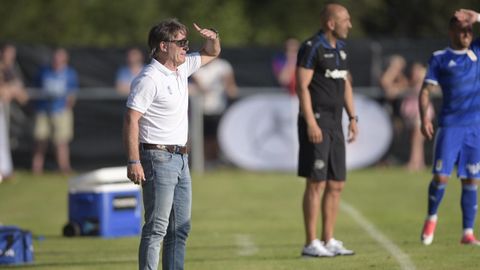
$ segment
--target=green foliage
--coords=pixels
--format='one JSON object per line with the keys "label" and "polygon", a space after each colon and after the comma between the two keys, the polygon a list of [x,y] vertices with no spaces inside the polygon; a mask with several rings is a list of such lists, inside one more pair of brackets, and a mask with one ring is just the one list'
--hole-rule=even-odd
{"label": "green foliage", "polygon": [[[16,42],[71,46],[88,46],[111,47],[145,44],[147,33],[152,25],[168,17],[177,17],[191,29],[194,21],[204,27],[216,27],[221,33],[223,44],[229,46],[262,45],[278,44],[289,37],[304,39],[319,30],[319,14],[327,0],[231,0],[227,1],[219,0],[118,0],[114,1],[102,0],[0,0],[0,39]],[[352,37],[404,37],[415,38],[444,36],[446,23],[455,10],[462,7],[480,10],[480,2],[476,0],[439,1],[431,0],[344,0],[339,2],[349,8],[353,22]],[[199,41],[199,36],[192,35],[192,41]]]}

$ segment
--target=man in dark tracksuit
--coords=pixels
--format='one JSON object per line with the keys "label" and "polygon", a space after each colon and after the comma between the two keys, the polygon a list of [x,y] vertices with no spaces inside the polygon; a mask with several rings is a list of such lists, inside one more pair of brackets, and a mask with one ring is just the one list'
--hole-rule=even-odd
{"label": "man in dark tracksuit", "polygon": [[[346,178],[345,141],[342,129],[342,113],[344,107],[350,120],[348,131],[348,142],[354,141],[357,135],[357,124],[358,118],[355,114],[352,86],[348,78],[347,61],[347,54],[344,41],[351,27],[350,16],[346,8],[338,4],[328,4],[322,12],[322,30],[314,36],[303,42],[298,55],[296,77],[297,75],[297,92],[300,102],[300,113],[298,121],[298,130],[300,147],[299,156],[298,175],[306,178],[306,187],[303,199],[303,207],[306,235],[306,242],[302,252],[303,256],[324,257],[329,257],[337,255],[351,255],[355,253],[345,248],[342,242],[332,238],[341,194]],[[321,200],[321,209],[323,222],[321,240],[317,238],[316,229]]]}

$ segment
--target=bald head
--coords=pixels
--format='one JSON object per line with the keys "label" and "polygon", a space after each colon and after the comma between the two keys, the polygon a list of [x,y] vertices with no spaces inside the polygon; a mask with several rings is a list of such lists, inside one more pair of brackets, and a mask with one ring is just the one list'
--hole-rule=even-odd
{"label": "bald head", "polygon": [[332,4],[327,4],[321,13],[321,18],[322,28],[325,33],[329,36],[336,38],[340,38],[344,39],[347,38],[349,30],[352,27],[350,19],[350,15],[347,9],[343,6],[335,3],[330,3]]}
{"label": "bald head", "polygon": [[340,13],[344,13],[346,12],[348,13],[347,9],[343,6],[339,4],[334,3],[330,3],[325,6],[321,13],[321,17],[322,27],[326,27],[329,20],[333,20],[337,19]]}

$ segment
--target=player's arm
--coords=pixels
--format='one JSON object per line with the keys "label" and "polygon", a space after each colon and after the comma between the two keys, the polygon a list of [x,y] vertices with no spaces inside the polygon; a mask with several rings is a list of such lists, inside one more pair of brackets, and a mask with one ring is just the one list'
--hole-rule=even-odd
{"label": "player's arm", "polygon": [[216,30],[204,28],[200,28],[196,23],[193,24],[195,28],[202,37],[205,38],[205,42],[203,47],[200,52],[201,60],[201,64],[202,66],[208,63],[220,55],[221,49],[220,41],[218,33]]}
{"label": "player's arm", "polygon": [[311,97],[308,87],[313,77],[314,70],[301,67],[297,67],[296,71],[297,87],[297,95],[299,99],[300,103],[300,109],[303,116],[307,124],[307,130],[310,142],[314,143],[318,143],[322,142],[323,138],[321,130],[316,121],[313,110],[312,106]]}
{"label": "player's arm", "polygon": [[124,142],[124,146],[127,152],[128,163],[127,168],[127,177],[135,183],[140,185],[145,179],[143,168],[140,163],[139,146],[139,141],[138,137],[139,133],[139,121],[143,114],[135,110],[129,108],[126,113],[124,119],[123,134]]}
{"label": "player's arm", "polygon": [[351,82],[349,78],[345,78],[345,92],[344,97],[345,105],[345,109],[349,118],[348,136],[347,140],[349,143],[355,141],[356,138],[358,134],[357,119],[358,119],[355,113],[353,94],[353,90]]}
{"label": "player's arm", "polygon": [[430,106],[430,94],[435,90],[437,86],[434,84],[428,83],[424,83],[421,90],[419,94],[419,108],[421,124],[421,131],[425,138],[432,140],[431,139],[433,138],[434,130],[433,126],[432,121],[428,116],[428,110]]}

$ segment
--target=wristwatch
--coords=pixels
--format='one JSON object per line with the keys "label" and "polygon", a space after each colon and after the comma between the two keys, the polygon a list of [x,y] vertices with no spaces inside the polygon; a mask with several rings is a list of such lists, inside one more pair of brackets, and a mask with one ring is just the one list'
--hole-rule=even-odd
{"label": "wristwatch", "polygon": [[351,116],[349,117],[349,121],[356,120],[354,121],[358,123],[358,117],[356,114],[355,116]]}
{"label": "wristwatch", "polygon": [[207,28],[212,31],[216,34],[216,38],[214,39],[218,39],[219,38],[219,34],[218,30],[217,30],[214,28]]}

